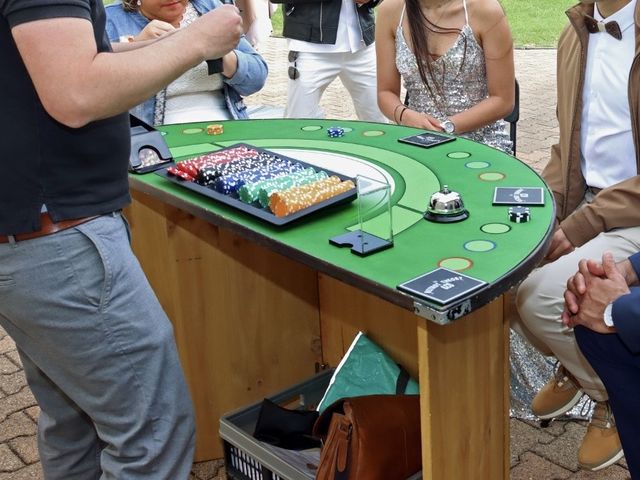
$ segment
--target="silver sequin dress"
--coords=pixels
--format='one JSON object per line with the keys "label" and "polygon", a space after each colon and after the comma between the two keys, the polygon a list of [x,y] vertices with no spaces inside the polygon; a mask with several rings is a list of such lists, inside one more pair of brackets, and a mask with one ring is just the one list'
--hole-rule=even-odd
{"label": "silver sequin dress", "polygon": [[[408,105],[411,109],[431,115],[441,121],[449,117],[472,107],[488,97],[488,90],[484,54],[469,25],[465,24],[452,47],[443,55],[431,63],[431,70],[434,78],[441,84],[441,88],[427,88],[419,74],[416,57],[410,49],[405,39],[401,21],[396,32],[396,66],[403,80],[409,99]],[[476,130],[462,134],[463,137],[492,146],[508,153],[512,153],[512,146],[506,127],[506,122],[501,120]]]}

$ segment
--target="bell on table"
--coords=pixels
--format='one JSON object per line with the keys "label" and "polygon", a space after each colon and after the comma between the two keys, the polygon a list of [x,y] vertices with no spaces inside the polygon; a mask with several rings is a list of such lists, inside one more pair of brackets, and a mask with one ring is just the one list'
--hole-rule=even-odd
{"label": "bell on table", "polygon": [[459,193],[449,190],[448,186],[444,185],[441,191],[432,194],[424,218],[432,222],[447,223],[451,223],[464,220],[469,217],[469,212],[465,209],[463,201]]}

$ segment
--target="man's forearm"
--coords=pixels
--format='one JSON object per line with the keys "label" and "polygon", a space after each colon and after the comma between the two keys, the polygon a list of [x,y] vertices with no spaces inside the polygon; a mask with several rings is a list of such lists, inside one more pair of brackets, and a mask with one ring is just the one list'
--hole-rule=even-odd
{"label": "man's forearm", "polygon": [[195,40],[188,30],[153,41],[135,42],[123,44],[122,50],[112,53],[102,53],[95,56],[85,77],[85,88],[81,91],[85,99],[79,101],[84,105],[88,105],[86,115],[92,120],[106,118],[127,110],[149,98],[159,91],[186,71],[202,61],[202,55],[194,45]]}
{"label": "man's forearm", "polygon": [[38,94],[46,111],[59,122],[72,128],[78,128],[92,121],[110,117],[126,111],[150,97],[183,73],[207,58],[219,58],[236,46],[242,31],[240,17],[235,7],[225,5],[205,14],[189,26],[148,45],[119,52],[97,52],[92,24],[84,19],[76,18],[58,18],[29,22],[18,25],[12,29],[12,34]]}
{"label": "man's forearm", "polygon": [[138,49],[146,46],[156,42],[155,38],[154,40],[135,41],[129,42],[112,42],[111,45],[114,53],[120,53],[124,52]]}

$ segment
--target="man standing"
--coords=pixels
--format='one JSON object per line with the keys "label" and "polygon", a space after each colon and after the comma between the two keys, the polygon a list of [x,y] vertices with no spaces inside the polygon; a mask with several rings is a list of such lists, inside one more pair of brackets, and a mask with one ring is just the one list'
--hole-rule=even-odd
{"label": "man standing", "polygon": [[640,61],[639,26],[635,20],[640,14],[637,0],[583,0],[567,12],[570,23],[561,35],[558,48],[558,99],[559,143],[552,147],[551,158],[542,175],[552,189],[557,205],[557,225],[547,257],[548,263],[531,274],[518,289],[517,302],[520,319],[514,326],[542,353],[555,356],[561,364],[556,373],[532,401],[532,411],[541,418],[548,419],[561,415],[572,408],[584,393],[596,402],[594,413],[578,454],[579,466],[591,470],[599,470],[617,461],[623,454],[604,386],[578,348],[573,331],[561,322],[566,279],[573,274],[580,258],[599,258],[606,249],[612,251],[615,258],[622,259],[640,250],[640,212],[638,208],[640,140]]}
{"label": "man standing", "polygon": [[616,265],[611,254],[607,252],[603,256],[601,264],[592,260],[580,260],[578,272],[568,280],[565,295],[566,305],[562,320],[570,327],[575,327],[576,338],[581,349],[606,386],[612,409],[616,417],[627,464],[633,478],[640,478],[640,372],[640,292],[638,277],[640,273],[640,253],[635,254]]}
{"label": "man standing", "polygon": [[113,53],[105,33],[105,16],[102,0],[0,0],[0,83],[3,89],[0,105],[0,146],[3,165],[11,174],[0,177],[0,324],[15,340],[29,384],[41,410],[39,421],[39,451],[45,478],[49,480],[125,479],[184,480],[190,473],[194,444],[194,426],[192,405],[176,351],[172,328],[129,247],[127,228],[119,212],[129,201],[127,171],[130,137],[127,111],[203,60],[220,57],[235,47],[243,29],[236,7],[226,5],[200,18],[190,26],[153,43],[118,45],[122,52]]}
{"label": "man standing", "polygon": [[[376,61],[374,41],[375,31],[373,8],[379,0],[294,0],[285,2],[283,36],[289,39],[288,95],[285,118],[323,118],[324,114],[319,104],[325,89],[338,75],[352,97],[357,117],[361,120],[386,123],[386,119],[379,109],[377,103],[376,74]],[[271,0],[281,4],[283,0]]]}

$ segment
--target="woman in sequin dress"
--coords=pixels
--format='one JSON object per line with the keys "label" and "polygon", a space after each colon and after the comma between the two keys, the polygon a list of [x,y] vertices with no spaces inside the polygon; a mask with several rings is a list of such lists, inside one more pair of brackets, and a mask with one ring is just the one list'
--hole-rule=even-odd
{"label": "woman in sequin dress", "polygon": [[[514,71],[512,38],[505,14],[497,0],[385,0],[379,8],[376,29],[377,72],[378,80],[378,104],[388,118],[400,124],[424,129],[454,133],[511,153],[511,144],[502,119],[512,111],[514,102]],[[401,78],[407,91],[408,101],[406,107],[401,99]]]}
{"label": "woman in sequin dress", "polygon": [[[379,106],[387,117],[399,124],[437,131],[443,131],[442,124],[448,120],[454,124],[454,133],[481,142],[510,153],[512,148],[503,118],[512,111],[514,99],[514,73],[512,39],[505,15],[497,0],[385,0],[379,7],[376,31]],[[511,414],[521,418],[533,418],[529,406],[532,399],[553,369],[553,365],[515,332],[511,330]],[[401,80],[408,94],[408,104],[404,105],[401,99]]]}

